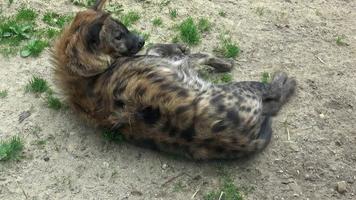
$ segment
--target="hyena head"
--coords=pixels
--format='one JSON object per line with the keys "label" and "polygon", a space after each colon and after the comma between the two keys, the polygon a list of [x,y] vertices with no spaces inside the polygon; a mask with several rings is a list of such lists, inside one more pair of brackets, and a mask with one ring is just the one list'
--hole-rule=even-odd
{"label": "hyena head", "polygon": [[114,58],[125,56],[130,56],[134,55],[141,50],[145,42],[143,38],[127,29],[121,22],[113,18],[107,13],[102,10],[106,0],[97,0],[96,4],[90,9],[80,12],[78,12],[71,24],[64,30],[53,49],[53,58],[57,65],[62,66],[68,66],[72,74],[87,77],[93,76],[102,72],[108,67],[108,63]]}
{"label": "hyena head", "polygon": [[[88,50],[93,51],[99,51],[104,52],[110,55],[115,57],[122,56],[131,56],[137,53],[143,47],[145,43],[144,39],[140,36],[134,33],[129,31],[121,22],[113,18],[107,13],[102,10],[106,0],[97,0],[96,4],[90,9],[86,11],[78,13],[73,23],[77,27],[73,27],[74,29],[78,28],[81,29],[84,40],[85,45]],[[88,19],[88,21],[83,23],[83,19]],[[76,23],[77,20],[80,23]]]}

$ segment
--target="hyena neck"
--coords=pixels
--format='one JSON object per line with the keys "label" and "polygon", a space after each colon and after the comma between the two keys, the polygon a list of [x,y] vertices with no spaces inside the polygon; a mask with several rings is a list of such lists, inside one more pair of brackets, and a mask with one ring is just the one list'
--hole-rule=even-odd
{"label": "hyena neck", "polygon": [[[83,47],[79,45],[72,45],[69,40],[60,38],[52,50],[52,60],[54,68],[54,76],[57,86],[61,89],[64,96],[69,105],[88,119],[93,119],[94,116],[101,116],[106,114],[104,113],[97,113],[99,102],[98,98],[103,96],[97,93],[100,92],[100,88],[96,87],[98,78],[109,66],[110,61],[106,56],[90,54],[79,50]],[[99,120],[98,118],[93,121]]]}

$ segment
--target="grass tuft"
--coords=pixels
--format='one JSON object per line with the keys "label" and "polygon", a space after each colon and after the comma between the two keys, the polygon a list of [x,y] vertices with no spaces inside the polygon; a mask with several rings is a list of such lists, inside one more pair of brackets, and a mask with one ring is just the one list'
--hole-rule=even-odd
{"label": "grass tuft", "polygon": [[185,20],[179,25],[180,38],[181,40],[189,45],[196,45],[200,43],[201,38],[200,34],[196,25],[191,17],[190,17]]}
{"label": "grass tuft", "polygon": [[108,140],[109,141],[119,144],[125,141],[124,136],[120,133],[116,131],[106,130],[105,130],[103,134],[104,138]]}
{"label": "grass tuft", "polygon": [[37,93],[41,93],[45,92],[49,90],[49,87],[47,81],[41,78],[34,76],[33,76],[31,80],[29,82],[26,87],[26,91]]}
{"label": "grass tuft", "polygon": [[120,19],[123,24],[128,27],[129,27],[133,24],[137,22],[140,18],[140,16],[137,12],[133,11],[131,11],[126,14],[122,16],[121,17]]}
{"label": "grass tuft", "polygon": [[0,142],[0,161],[17,160],[19,160],[21,151],[22,151],[24,144],[23,146],[23,141],[17,136],[15,136],[7,140],[3,141]]}
{"label": "grass tuft", "polygon": [[8,91],[6,90],[0,90],[0,98],[4,98],[7,97],[8,93]]}
{"label": "grass tuft", "polygon": [[34,40],[30,40],[22,49],[20,52],[21,57],[26,57],[31,56],[35,57],[39,56],[39,55],[45,48],[49,46],[49,43],[46,41],[35,39]]}
{"label": "grass tuft", "polygon": [[205,32],[209,32],[211,29],[211,25],[212,25],[207,19],[203,18],[201,18],[198,23],[198,27],[199,31],[203,33]]}
{"label": "grass tuft", "polygon": [[177,9],[171,9],[170,11],[169,9],[169,14],[171,19],[173,19],[177,18],[178,14]]}
{"label": "grass tuft", "polygon": [[229,58],[234,58],[238,56],[240,52],[240,49],[237,44],[230,39],[222,39],[220,47],[218,47],[215,51],[223,55],[224,57]]}
{"label": "grass tuft", "polygon": [[348,44],[344,41],[345,37],[343,36],[337,36],[336,40],[336,44],[339,46],[348,46]]}
{"label": "grass tuft", "polygon": [[77,6],[90,7],[94,5],[96,1],[97,0],[71,0],[72,3]]}
{"label": "grass tuft", "polygon": [[33,21],[37,18],[38,14],[32,9],[28,8],[24,8],[24,7],[20,9],[17,13],[15,19],[18,21],[25,21],[29,22]]}
{"label": "grass tuft", "polygon": [[270,83],[271,79],[270,81],[271,78],[269,73],[268,72],[264,72],[262,73],[261,82],[265,84]]}
{"label": "grass tuft", "polygon": [[224,11],[219,11],[219,13],[218,14],[222,17],[226,17],[226,12]]}
{"label": "grass tuft", "polygon": [[63,106],[63,105],[60,100],[56,97],[55,97],[51,94],[50,93],[47,97],[47,104],[49,108],[56,110],[60,110]]}
{"label": "grass tuft", "polygon": [[152,24],[155,26],[160,26],[164,23],[163,22],[161,18],[155,18],[154,20],[153,18]]}
{"label": "grass tuft", "polygon": [[222,187],[216,191],[209,192],[208,194],[204,195],[204,200],[215,200],[219,199],[230,200],[243,200],[243,196],[240,191],[235,185],[231,179],[232,178],[224,177]]}
{"label": "grass tuft", "polygon": [[53,12],[46,12],[43,17],[42,20],[44,22],[49,25],[54,27],[63,28],[72,18],[72,17],[64,15],[61,15],[57,13]]}

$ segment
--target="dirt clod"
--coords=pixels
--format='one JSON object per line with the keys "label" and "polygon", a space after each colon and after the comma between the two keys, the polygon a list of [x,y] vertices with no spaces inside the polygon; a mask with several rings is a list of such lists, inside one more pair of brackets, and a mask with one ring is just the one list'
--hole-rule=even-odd
{"label": "dirt clod", "polygon": [[336,188],[337,192],[342,193],[340,194],[344,194],[347,190],[347,183],[345,181],[341,181],[337,183]]}

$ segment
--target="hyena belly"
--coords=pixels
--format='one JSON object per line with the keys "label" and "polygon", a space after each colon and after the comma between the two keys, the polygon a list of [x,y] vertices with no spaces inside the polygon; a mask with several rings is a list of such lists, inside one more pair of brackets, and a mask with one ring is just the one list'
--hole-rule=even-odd
{"label": "hyena belly", "polygon": [[121,125],[121,130],[128,140],[141,145],[168,152],[182,154],[197,159],[228,158],[235,158],[250,154],[263,148],[268,142],[268,138],[260,138],[259,133],[265,119],[261,114],[262,108],[262,101],[260,96],[253,91],[246,90],[232,86],[215,86],[205,82],[197,77],[196,73],[188,69],[183,68],[171,68],[165,67],[161,59],[157,60],[153,59],[137,59],[121,65],[113,76],[118,78],[110,80],[117,85],[113,90],[115,101],[120,102],[114,117],[113,126]]}

